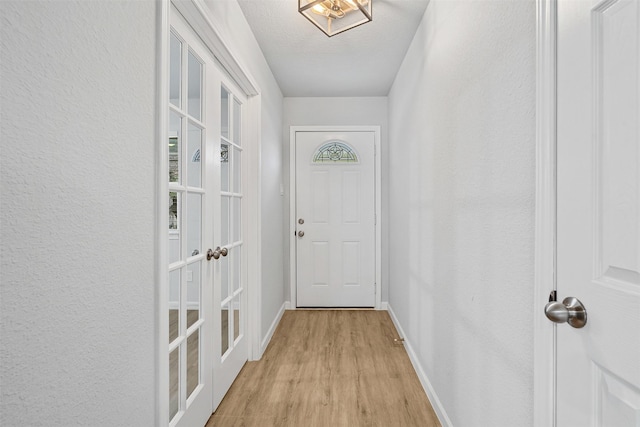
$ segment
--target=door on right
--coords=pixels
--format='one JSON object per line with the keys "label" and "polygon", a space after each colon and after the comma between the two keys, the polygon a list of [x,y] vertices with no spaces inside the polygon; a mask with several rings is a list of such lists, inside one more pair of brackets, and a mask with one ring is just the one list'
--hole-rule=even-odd
{"label": "door on right", "polygon": [[640,4],[637,0],[559,1],[558,5],[557,134],[557,300],[562,301],[567,297],[576,297],[586,308],[587,322],[581,329],[562,323],[557,326],[557,426],[595,426],[640,427]]}
{"label": "door on right", "polygon": [[375,133],[364,131],[339,132],[297,131],[295,135],[296,165],[296,219],[296,259],[297,307],[374,307],[376,299],[375,270]]}

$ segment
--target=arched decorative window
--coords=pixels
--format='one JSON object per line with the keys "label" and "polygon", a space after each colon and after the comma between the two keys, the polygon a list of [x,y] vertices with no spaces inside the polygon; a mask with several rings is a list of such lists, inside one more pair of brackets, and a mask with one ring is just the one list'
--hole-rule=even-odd
{"label": "arched decorative window", "polygon": [[334,140],[326,143],[319,147],[314,154],[313,159],[313,163],[358,163],[359,159],[354,149],[344,142]]}

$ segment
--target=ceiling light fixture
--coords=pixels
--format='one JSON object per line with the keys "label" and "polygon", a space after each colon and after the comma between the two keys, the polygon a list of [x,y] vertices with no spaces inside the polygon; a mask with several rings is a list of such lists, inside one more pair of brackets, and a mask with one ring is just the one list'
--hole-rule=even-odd
{"label": "ceiling light fixture", "polygon": [[328,36],[330,37],[355,27],[366,23],[372,21],[372,4],[373,0],[298,0],[299,5],[298,10],[303,15],[311,22]]}

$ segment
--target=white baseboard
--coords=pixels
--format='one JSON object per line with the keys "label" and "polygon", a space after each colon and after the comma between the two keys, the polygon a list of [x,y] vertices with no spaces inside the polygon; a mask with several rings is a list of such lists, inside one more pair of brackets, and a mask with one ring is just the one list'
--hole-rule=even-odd
{"label": "white baseboard", "polygon": [[389,305],[387,301],[383,301],[380,303],[380,307],[379,310],[384,311],[388,311],[389,309]]}
{"label": "white baseboard", "polygon": [[425,391],[440,422],[443,427],[452,427],[452,424],[434,389],[429,380],[417,356],[410,343],[406,338],[404,331],[390,305],[387,303],[387,310],[401,338],[404,338],[404,345],[409,357],[421,383]]}
{"label": "white baseboard", "polygon": [[260,359],[264,353],[283,315],[287,306],[288,302],[284,302],[275,318],[270,326],[270,327],[261,343],[259,356],[258,359]]}
{"label": "white baseboard", "polygon": [[284,305],[285,309],[285,310],[289,310],[292,309],[292,306],[290,301],[285,301]]}

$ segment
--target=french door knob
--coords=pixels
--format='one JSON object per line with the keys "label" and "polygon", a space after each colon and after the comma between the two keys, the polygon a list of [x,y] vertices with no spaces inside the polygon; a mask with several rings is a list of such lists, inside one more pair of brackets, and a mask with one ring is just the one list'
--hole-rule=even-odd
{"label": "french door knob", "polygon": [[304,235],[304,231],[298,231],[298,237],[303,237]]}
{"label": "french door knob", "polygon": [[586,309],[582,303],[575,297],[567,297],[562,302],[554,301],[550,301],[545,307],[545,314],[548,319],[556,323],[566,323],[575,328],[580,328],[584,327],[587,321],[587,314]]}
{"label": "french door knob", "polygon": [[[209,249],[207,251],[207,259],[209,262],[212,258],[217,260],[218,259],[219,259],[222,252],[220,247],[218,246],[215,250]],[[226,253],[225,251],[225,255],[226,257]],[[226,252],[226,247],[225,250]]]}
{"label": "french door knob", "polygon": [[228,249],[226,248],[221,248],[220,250],[220,254],[224,257],[226,257],[228,253]]}

